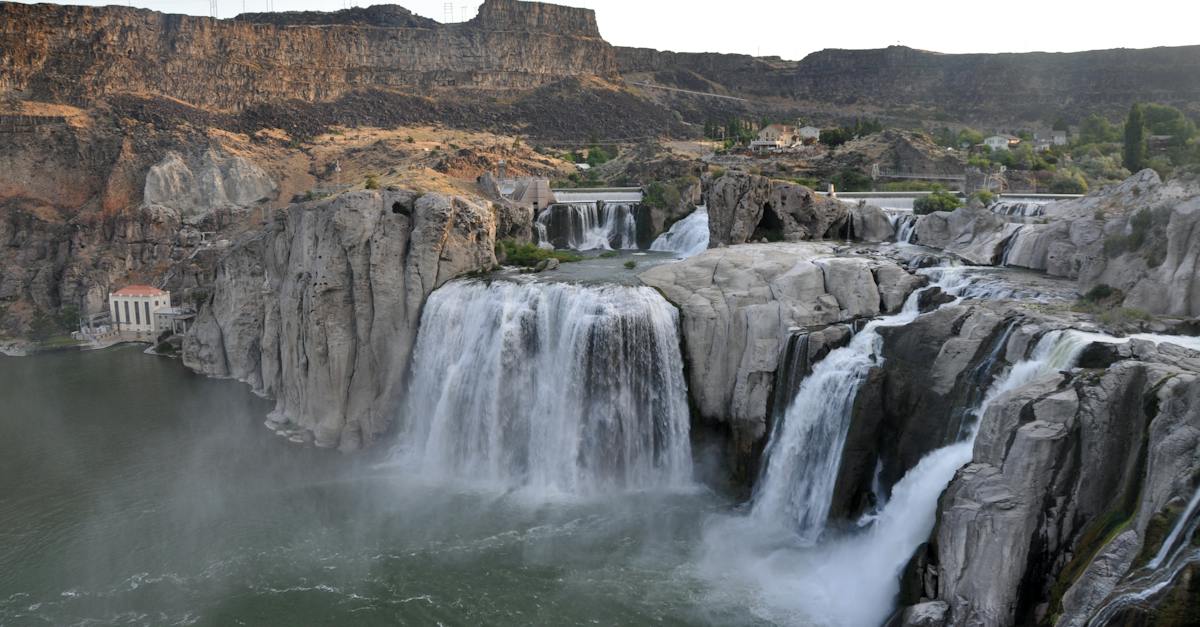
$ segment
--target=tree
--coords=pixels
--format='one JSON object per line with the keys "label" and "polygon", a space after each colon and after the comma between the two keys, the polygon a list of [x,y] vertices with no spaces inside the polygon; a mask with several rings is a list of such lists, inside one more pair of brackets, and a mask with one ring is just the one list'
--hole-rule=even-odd
{"label": "tree", "polygon": [[942,189],[936,189],[931,193],[916,199],[913,203],[913,214],[922,215],[940,211],[953,211],[963,204],[957,196]]}
{"label": "tree", "polygon": [[1145,167],[1147,152],[1145,136],[1145,121],[1142,106],[1136,102],[1131,108],[1126,123],[1124,133],[1123,164],[1130,171],[1136,173]]}
{"label": "tree", "polygon": [[1090,114],[1083,122],[1080,127],[1079,136],[1079,142],[1082,144],[1088,144],[1114,142],[1119,140],[1119,131],[1105,118],[1096,114]]}
{"label": "tree", "polygon": [[1052,130],[1057,131],[1069,131],[1069,124],[1064,117],[1060,116],[1054,122],[1052,126]]}

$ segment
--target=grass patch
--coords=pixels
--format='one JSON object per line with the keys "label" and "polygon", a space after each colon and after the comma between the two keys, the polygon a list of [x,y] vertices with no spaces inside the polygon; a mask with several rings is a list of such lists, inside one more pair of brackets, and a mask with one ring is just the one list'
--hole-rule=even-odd
{"label": "grass patch", "polygon": [[613,258],[619,256],[618,252],[609,250],[611,251],[606,251],[600,254],[598,258]]}
{"label": "grass patch", "polygon": [[510,239],[498,241],[495,250],[497,257],[502,258],[504,264],[525,267],[533,267],[543,260],[554,258],[561,262],[577,262],[584,258],[580,255],[569,251],[549,250],[541,248],[531,243],[519,243]]}
{"label": "grass patch", "polygon": [[637,262],[633,260],[629,260],[624,263],[624,267],[628,269],[632,269],[636,268],[637,264]]}

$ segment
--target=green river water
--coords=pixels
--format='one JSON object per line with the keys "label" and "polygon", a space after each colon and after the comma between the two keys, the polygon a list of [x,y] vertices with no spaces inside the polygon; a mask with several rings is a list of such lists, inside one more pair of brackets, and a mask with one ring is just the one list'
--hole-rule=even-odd
{"label": "green river water", "polygon": [[704,490],[681,494],[626,494],[588,501],[534,499],[524,495],[416,482],[387,461],[387,445],[364,454],[347,455],[288,444],[261,425],[272,403],[253,396],[243,384],[197,377],[173,361],[144,355],[138,346],[0,360],[0,625],[134,624],[265,625],[759,625],[750,603],[734,591],[716,596],[691,566],[706,517],[729,509],[731,503]]}

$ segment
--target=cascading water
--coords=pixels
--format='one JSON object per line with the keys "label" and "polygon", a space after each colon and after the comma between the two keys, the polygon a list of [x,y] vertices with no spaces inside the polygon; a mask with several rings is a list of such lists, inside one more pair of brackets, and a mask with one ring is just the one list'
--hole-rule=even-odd
{"label": "cascading water", "polygon": [[1026,200],[1009,200],[1003,199],[993,203],[989,208],[993,213],[1010,216],[1033,217],[1039,217],[1043,215],[1044,211],[1045,201]]}
{"label": "cascading water", "polygon": [[672,225],[670,229],[655,239],[650,248],[650,250],[676,252],[681,259],[693,256],[707,250],[709,242],[709,225],[707,208],[699,205],[692,213]]}
{"label": "cascading water", "polygon": [[1143,607],[1162,591],[1170,586],[1185,568],[1195,563],[1200,563],[1200,551],[1192,541],[1200,524],[1200,487],[1199,485],[1167,537],[1153,558],[1118,588],[1096,612],[1088,623],[1088,627],[1104,627],[1111,624],[1127,609]]}
{"label": "cascading water", "polygon": [[764,469],[754,494],[751,516],[767,524],[775,524],[794,528],[801,541],[810,544],[817,540],[824,529],[841,455],[848,429],[851,410],[858,388],[870,369],[879,363],[882,338],[878,332],[880,327],[901,326],[911,322],[918,316],[918,296],[915,292],[905,304],[900,313],[872,321],[853,337],[849,345],[832,351],[812,368],[789,405],[766,448]]}
{"label": "cascading water", "polygon": [[677,311],[651,288],[537,283],[454,281],[435,291],[426,304],[414,356],[413,374],[405,415],[408,422],[402,434],[400,458],[420,471],[526,488],[536,492],[578,494],[604,490],[686,486],[691,476],[688,402],[678,343]]}
{"label": "cascading water", "polygon": [[[777,429],[768,448],[767,466],[749,516],[718,517],[706,527],[706,551],[701,561],[701,571],[724,587],[751,586],[762,599],[761,611],[768,620],[791,624],[869,625],[882,623],[893,610],[901,573],[920,543],[927,541],[934,524],[938,499],[959,468],[971,460],[977,421],[973,421],[962,440],[929,453],[892,488],[891,497],[877,514],[860,521],[865,527],[856,533],[827,535],[815,544],[824,524],[845,435],[836,433],[845,423],[863,373],[878,357],[878,324],[905,324],[916,316],[907,310],[869,325],[847,347],[833,351],[804,380],[785,418],[795,424]],[[1071,367],[1087,344],[1110,337],[1072,331],[1046,333],[1029,356],[993,378],[988,391],[971,413],[981,417],[995,398],[1046,374]],[[989,361],[998,362],[1008,331],[994,344]],[[828,421],[833,427],[820,427],[816,421]],[[940,287],[953,294],[953,284]]]}
{"label": "cascading water", "polygon": [[912,239],[914,234],[918,218],[912,211],[896,210],[885,210],[886,214],[895,234],[895,241],[899,243],[912,243]]}
{"label": "cascading water", "polygon": [[611,249],[637,249],[635,204],[626,202],[591,201],[553,204],[538,215],[536,231],[539,238],[539,245],[546,242],[557,248],[568,248],[576,250]]}

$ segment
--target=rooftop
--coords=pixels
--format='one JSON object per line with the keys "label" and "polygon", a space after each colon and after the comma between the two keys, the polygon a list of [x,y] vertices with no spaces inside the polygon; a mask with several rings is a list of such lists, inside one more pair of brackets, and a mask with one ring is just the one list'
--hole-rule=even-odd
{"label": "rooftop", "polygon": [[124,287],[112,293],[113,296],[143,297],[154,296],[165,296],[167,292],[149,285],[144,285],[136,284]]}

